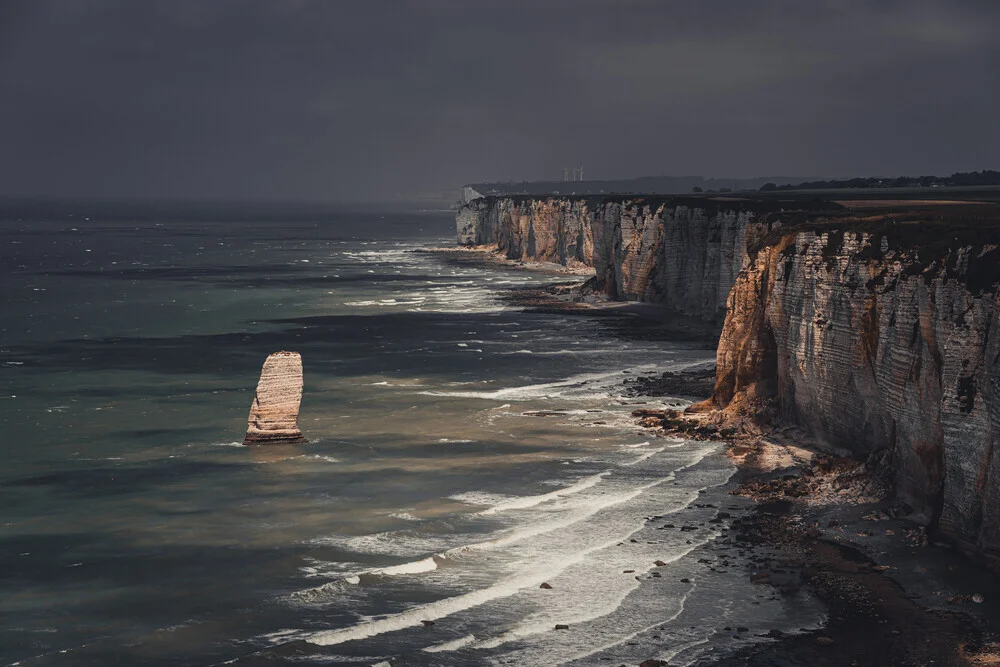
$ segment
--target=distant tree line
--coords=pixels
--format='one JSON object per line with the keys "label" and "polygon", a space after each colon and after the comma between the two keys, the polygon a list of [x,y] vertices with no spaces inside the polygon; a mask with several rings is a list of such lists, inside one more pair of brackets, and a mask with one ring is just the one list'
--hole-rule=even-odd
{"label": "distant tree line", "polygon": [[882,178],[855,178],[840,180],[826,180],[805,182],[795,185],[778,185],[774,183],[767,183],[760,187],[759,191],[803,190],[826,189],[928,187],[965,186],[985,186],[1000,185],[1000,171],[990,170],[968,172],[957,172],[948,177],[933,176]]}

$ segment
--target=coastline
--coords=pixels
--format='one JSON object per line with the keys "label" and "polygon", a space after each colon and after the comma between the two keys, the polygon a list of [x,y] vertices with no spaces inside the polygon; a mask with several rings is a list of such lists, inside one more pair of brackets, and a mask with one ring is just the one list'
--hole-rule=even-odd
{"label": "coastline", "polygon": [[[798,429],[784,428],[763,432],[746,422],[728,430],[717,425],[717,411],[688,414],[650,407],[637,409],[632,415],[654,435],[726,442],[726,455],[737,468],[727,493],[752,501],[750,509],[733,518],[718,559],[734,570],[741,568],[750,581],[775,597],[813,596],[829,610],[826,622],[819,628],[802,628],[794,634],[775,629],[749,638],[745,628],[722,628],[738,640],[753,640],[725,655],[703,657],[693,663],[696,667],[752,665],[1000,665],[1000,586],[992,582],[990,569],[971,561],[948,544],[929,540],[921,522],[925,520],[895,498],[885,481],[871,474],[863,462],[831,453]],[[513,290],[502,299],[521,308],[589,316],[633,317],[670,328],[670,334],[689,334],[689,339],[718,344],[718,330],[650,304],[612,301],[579,279],[589,272],[545,262],[524,262],[507,259],[493,247],[430,249],[451,254],[462,264],[481,263],[578,278],[540,288]],[[702,401],[712,396],[704,368],[685,373],[667,373],[625,379],[625,394],[654,404],[659,395]],[[653,658],[643,665],[671,665]]]}

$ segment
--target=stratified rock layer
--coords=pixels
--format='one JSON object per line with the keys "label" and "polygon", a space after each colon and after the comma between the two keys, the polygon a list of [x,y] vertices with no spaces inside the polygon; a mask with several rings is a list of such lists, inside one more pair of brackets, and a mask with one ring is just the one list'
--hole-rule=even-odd
{"label": "stratified rock layer", "polygon": [[930,525],[974,551],[994,556],[1000,554],[1000,461],[1000,310],[996,283],[1000,276],[999,231],[996,224],[964,225],[959,222],[881,219],[831,225],[785,234],[769,240],[739,275],[728,299],[728,311],[718,349],[715,403],[732,415],[770,416],[797,424],[832,447],[871,457],[870,461],[891,473],[900,496],[925,515]]}
{"label": "stratified rock layer", "polygon": [[586,198],[562,197],[488,197],[472,201],[461,208],[457,216],[458,243],[464,245],[494,245],[511,259],[549,261],[567,265],[580,264],[595,267],[598,287],[615,299],[662,303],[681,313],[721,324],[724,318],[726,297],[746,259],[746,245],[769,231],[781,204],[767,202],[723,201],[677,197]]}
{"label": "stratified rock layer", "polygon": [[303,381],[302,361],[299,352],[280,351],[269,355],[264,363],[254,399],[249,414],[247,431],[244,444],[281,444],[306,442],[298,427],[297,420],[302,395]]}

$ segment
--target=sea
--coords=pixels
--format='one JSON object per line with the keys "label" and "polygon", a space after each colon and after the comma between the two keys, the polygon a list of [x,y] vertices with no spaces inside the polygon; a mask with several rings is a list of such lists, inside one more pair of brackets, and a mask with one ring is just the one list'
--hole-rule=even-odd
{"label": "sea", "polygon": [[[697,341],[673,340],[649,320],[526,311],[506,298],[514,290],[565,282],[568,276],[469,262],[427,248],[454,246],[454,212],[371,208],[284,209],[280,206],[47,206],[44,202],[0,209],[0,660],[0,664],[32,666],[182,665],[633,665],[653,657],[677,665],[705,664],[774,630],[793,631],[823,622],[823,609],[804,594],[788,600],[749,582],[729,527],[750,505],[729,493],[735,470],[718,443],[658,437],[636,425],[633,409],[687,406],[683,397],[628,397],[623,381],[646,374],[710,367],[715,350]],[[307,444],[249,447],[241,445],[261,363],[279,349],[302,353],[305,388],[299,420]]]}

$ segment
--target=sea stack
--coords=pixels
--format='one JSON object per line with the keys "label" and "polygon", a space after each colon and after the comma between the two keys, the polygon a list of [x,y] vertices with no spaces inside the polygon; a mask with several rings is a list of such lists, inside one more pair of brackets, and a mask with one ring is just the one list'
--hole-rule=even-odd
{"label": "sea stack", "polygon": [[303,381],[302,361],[299,352],[281,351],[269,355],[263,365],[255,396],[249,413],[248,428],[243,444],[286,444],[307,442],[297,425],[297,418],[302,395]]}

